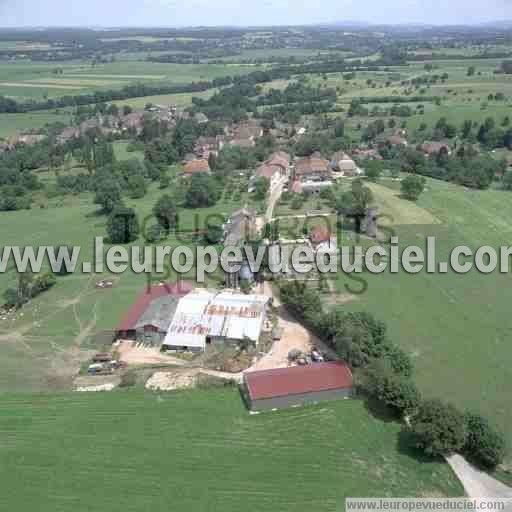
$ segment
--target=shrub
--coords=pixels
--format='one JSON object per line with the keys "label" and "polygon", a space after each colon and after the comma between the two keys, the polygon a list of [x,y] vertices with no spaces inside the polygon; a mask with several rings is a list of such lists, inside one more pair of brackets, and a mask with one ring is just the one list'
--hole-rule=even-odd
{"label": "shrub", "polygon": [[493,429],[488,420],[477,414],[470,413],[466,413],[465,417],[465,421],[467,429],[467,439],[464,448],[464,452],[472,461],[486,469],[495,469],[503,460],[505,452],[505,443],[503,438],[498,432]]}

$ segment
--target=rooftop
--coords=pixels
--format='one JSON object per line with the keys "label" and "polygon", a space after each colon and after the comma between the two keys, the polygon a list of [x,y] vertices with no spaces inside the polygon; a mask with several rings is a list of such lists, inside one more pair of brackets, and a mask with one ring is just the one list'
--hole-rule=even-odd
{"label": "rooftop", "polygon": [[153,301],[157,300],[169,295],[181,297],[185,295],[193,289],[194,283],[187,281],[182,281],[175,283],[168,283],[158,286],[153,286],[143,291],[138,297],[135,303],[133,304],[116,329],[118,332],[134,330],[142,317]]}
{"label": "rooftop", "polygon": [[353,384],[352,374],[350,369],[343,361],[328,363],[320,363],[309,365],[245,373],[244,375],[251,400],[267,399],[277,397],[330,390],[351,388]]}

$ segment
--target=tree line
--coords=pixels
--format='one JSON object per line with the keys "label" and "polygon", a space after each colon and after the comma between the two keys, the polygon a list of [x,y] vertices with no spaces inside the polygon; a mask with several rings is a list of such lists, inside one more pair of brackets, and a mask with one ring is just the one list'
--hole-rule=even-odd
{"label": "tree line", "polygon": [[424,399],[413,381],[414,367],[409,356],[389,338],[385,323],[366,312],[347,312],[337,309],[326,313],[322,311],[322,301],[318,291],[299,281],[280,284],[281,301],[303,320],[355,371],[358,388],[364,395],[374,398],[385,404],[397,419],[406,419],[405,431],[412,435],[415,447],[432,458],[459,452],[484,469],[492,469],[501,464],[505,455],[505,444],[503,436],[480,414],[470,411],[460,411],[453,405],[438,399]]}

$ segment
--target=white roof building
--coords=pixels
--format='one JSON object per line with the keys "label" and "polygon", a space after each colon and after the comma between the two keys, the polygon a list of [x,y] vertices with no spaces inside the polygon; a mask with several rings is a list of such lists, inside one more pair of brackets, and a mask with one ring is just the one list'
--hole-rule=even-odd
{"label": "white roof building", "polygon": [[247,295],[232,291],[215,292],[203,289],[196,289],[180,300],[162,346],[172,348],[186,347],[193,350],[204,350],[207,344],[213,341],[238,341],[249,339],[257,345],[266,316],[266,309],[270,298],[262,295]]}

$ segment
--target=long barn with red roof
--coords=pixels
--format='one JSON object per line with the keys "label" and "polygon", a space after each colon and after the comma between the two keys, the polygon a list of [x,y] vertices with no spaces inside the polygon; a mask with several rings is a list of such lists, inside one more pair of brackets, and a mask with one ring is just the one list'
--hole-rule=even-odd
{"label": "long barn with red roof", "polygon": [[320,363],[308,365],[244,373],[244,380],[247,402],[251,411],[261,411],[300,406],[326,401],[351,398],[353,390],[353,379],[351,371],[344,361]]}

